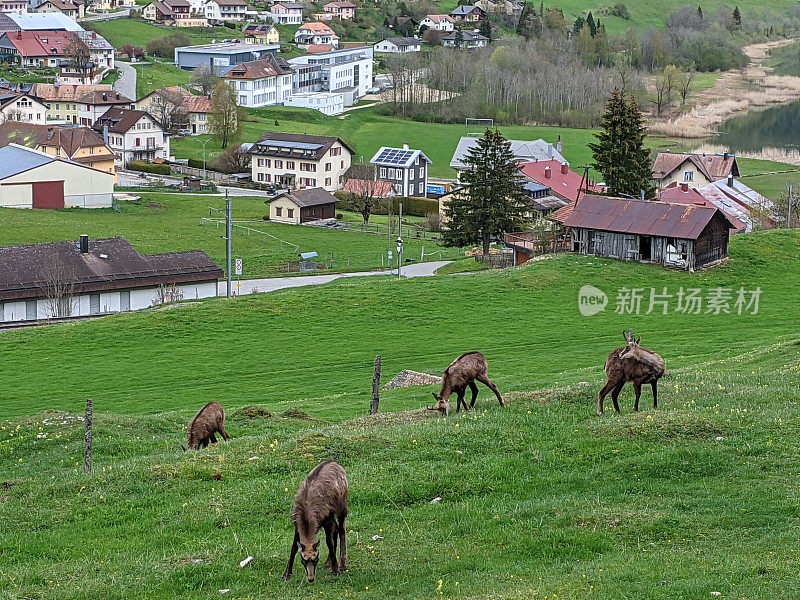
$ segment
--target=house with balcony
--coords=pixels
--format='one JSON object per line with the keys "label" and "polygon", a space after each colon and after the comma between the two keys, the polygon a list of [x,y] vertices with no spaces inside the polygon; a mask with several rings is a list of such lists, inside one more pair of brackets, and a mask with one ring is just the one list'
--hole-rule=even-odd
{"label": "house with balcony", "polygon": [[205,4],[205,15],[208,20],[216,22],[227,21],[240,21],[245,20],[248,7],[246,0],[208,0]]}
{"label": "house with balcony", "polygon": [[[191,94],[188,90],[180,86],[161,87],[137,101],[135,108],[149,113],[157,118],[167,110],[173,110],[182,115],[186,115],[184,121],[193,135],[197,135],[207,133],[208,117],[211,111],[211,101],[209,96]],[[171,121],[178,122],[174,116]],[[179,98],[175,107],[176,98]]]}
{"label": "house with balcony", "polygon": [[481,34],[466,30],[451,33],[442,39],[442,46],[470,50],[484,47],[489,44],[489,39]]}
{"label": "house with balcony", "polygon": [[380,53],[394,53],[392,54],[421,52],[421,41],[415,38],[403,37],[390,37],[375,44],[374,51]]}
{"label": "house with balcony", "polygon": [[250,23],[245,25],[242,32],[243,40],[246,44],[279,44],[279,33],[274,24],[266,24]]}
{"label": "house with balcony", "polygon": [[345,182],[345,174],[351,165],[353,150],[339,138],[335,137],[273,132],[269,131],[250,147],[252,177],[252,181],[291,190],[311,188],[322,188],[330,193],[341,189]]}
{"label": "house with balcony", "polygon": [[357,5],[347,0],[337,0],[323,5],[323,12],[332,17],[349,20],[354,18],[357,6]]}
{"label": "house with balcony", "polygon": [[244,62],[230,68],[220,76],[236,93],[238,106],[253,108],[281,104],[291,96],[293,87],[293,71],[288,63],[283,59],[270,54],[265,57],[256,61]]}
{"label": "house with balcony", "polygon": [[44,125],[46,122],[47,111],[46,106],[28,94],[19,94],[8,92],[0,94],[0,123],[9,122],[18,122]]}
{"label": "house with balcony", "polygon": [[159,158],[168,160],[170,156],[169,133],[165,131],[151,115],[143,111],[113,107],[100,117],[91,128],[102,135],[103,140],[115,153],[117,167],[127,167],[131,161],[152,161]]}
{"label": "house with balcony", "polygon": [[480,21],[486,17],[486,14],[484,10],[477,6],[469,5],[462,5],[457,7],[450,13],[450,17],[456,22],[476,22]]}
{"label": "house with balcony", "polygon": [[447,32],[453,32],[455,25],[455,20],[450,15],[442,14],[428,14],[420,22],[420,28],[424,25],[430,29]]}
{"label": "house with balcony", "polygon": [[311,53],[288,60],[295,72],[294,93],[315,92],[324,92],[339,93],[344,96],[344,106],[351,106],[364,96],[373,85],[373,46],[356,46],[351,48],[338,49],[317,53]]}
{"label": "house with balcony", "polygon": [[300,4],[287,2],[281,3],[274,3],[271,8],[268,17],[272,19],[275,23],[283,25],[298,25],[302,24],[304,6]]}
{"label": "house with balcony", "polygon": [[69,0],[45,0],[29,10],[34,13],[59,13],[63,14],[71,19],[76,20],[85,16],[85,4],[82,2],[74,3]]}
{"label": "house with balcony", "polygon": [[307,48],[311,45],[329,45],[338,48],[339,42],[339,38],[329,26],[320,22],[310,22],[300,26],[294,34],[294,41],[299,47]]}

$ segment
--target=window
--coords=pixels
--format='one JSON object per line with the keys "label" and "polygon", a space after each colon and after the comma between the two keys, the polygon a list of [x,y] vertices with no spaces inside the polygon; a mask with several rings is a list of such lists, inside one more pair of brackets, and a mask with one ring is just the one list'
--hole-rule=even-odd
{"label": "window", "polygon": [[381,167],[380,170],[380,176],[381,178],[386,177],[386,169],[385,167]]}
{"label": "window", "polygon": [[90,314],[100,314],[100,294],[91,294],[89,300],[90,298]]}
{"label": "window", "polygon": [[326,163],[325,166],[325,171],[330,171],[331,169],[331,163]]}
{"label": "window", "polygon": [[26,315],[25,319],[30,320],[35,320],[37,317],[37,300],[29,300],[25,302]]}
{"label": "window", "polygon": [[286,168],[289,169],[295,169],[295,162],[293,161],[286,161]]}
{"label": "window", "polygon": [[325,186],[331,186],[331,178],[329,177],[325,179]]}
{"label": "window", "polygon": [[130,291],[126,290],[127,291],[121,291],[119,300],[120,302],[120,311],[130,311]]}
{"label": "window", "polygon": [[424,190],[424,185],[421,181],[418,185],[418,192],[419,194],[423,194]]}
{"label": "window", "polygon": [[275,168],[283,168],[283,161],[281,160],[276,159],[275,162]]}
{"label": "window", "polygon": [[282,215],[282,207],[277,207],[275,208],[276,216],[281,217]]}
{"label": "window", "polygon": [[290,208],[287,208],[287,217],[291,219],[292,218],[293,218],[294,209]]}
{"label": "window", "polygon": [[687,182],[693,182],[693,178],[694,172],[692,171],[685,171],[684,174],[684,181]]}
{"label": "window", "polygon": [[271,168],[271,159],[266,159],[265,162],[265,166],[269,168]]}

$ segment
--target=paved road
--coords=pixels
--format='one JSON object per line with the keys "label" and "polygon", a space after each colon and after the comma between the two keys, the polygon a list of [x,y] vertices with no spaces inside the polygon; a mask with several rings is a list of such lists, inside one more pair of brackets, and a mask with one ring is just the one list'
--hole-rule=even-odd
{"label": "paved road", "polygon": [[[379,271],[290,277],[280,277],[260,279],[248,279],[240,281],[239,295],[249,295],[255,289],[259,292],[270,292],[290,288],[325,284],[340,278],[344,278],[396,274],[396,271],[381,270]],[[403,267],[402,275],[409,278],[433,276],[437,269],[449,263],[451,261],[432,261],[434,262],[418,263]],[[227,281],[221,281],[218,286],[218,292],[221,296],[225,296],[227,292]],[[235,278],[233,282],[233,290],[237,291]]]}
{"label": "paved road", "polygon": [[133,100],[137,99],[136,91],[137,75],[136,69],[128,63],[118,61],[115,66],[120,70],[121,74],[120,78],[113,84],[113,89]]}
{"label": "paved road", "polygon": [[109,12],[94,14],[77,20],[79,23],[88,22],[106,21],[109,20],[129,17],[132,9],[126,9],[115,12]]}

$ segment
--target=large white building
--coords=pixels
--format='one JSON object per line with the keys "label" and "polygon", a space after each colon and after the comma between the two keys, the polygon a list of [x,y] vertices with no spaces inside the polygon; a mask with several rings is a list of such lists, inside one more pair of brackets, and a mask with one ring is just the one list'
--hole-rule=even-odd
{"label": "large white building", "polygon": [[295,70],[294,93],[313,92],[321,91],[339,93],[343,94],[345,106],[353,106],[373,85],[373,48],[369,45],[301,56],[288,60]]}
{"label": "large white building", "polygon": [[293,71],[285,60],[268,54],[266,57],[255,61],[245,62],[233,67],[222,75],[222,79],[228,83],[236,93],[238,106],[255,108],[285,103],[292,96],[293,78]]}
{"label": "large white building", "polygon": [[328,116],[335,116],[344,112],[344,96],[339,93],[319,91],[321,92],[303,92],[295,93],[284,101],[284,105],[301,108],[307,108],[319,111]]}
{"label": "large white building", "polygon": [[247,3],[243,0],[207,0],[204,6],[206,19],[214,21],[236,21],[246,19]]}
{"label": "large white building", "polygon": [[15,265],[14,269],[0,269],[0,321],[5,322],[97,315],[143,309],[170,301],[193,300],[217,296],[217,281],[222,277],[223,271],[205,252],[196,251],[141,255],[122,237],[89,240],[88,236],[81,236],[80,240],[0,247],[0,265]]}
{"label": "large white building", "polygon": [[283,133],[268,131],[250,148],[252,181],[292,190],[319,187],[331,192],[341,189],[344,184],[344,174],[351,165],[353,151],[341,139],[334,137]]}
{"label": "large white building", "polygon": [[124,168],[132,161],[152,161],[157,158],[170,159],[169,135],[148,112],[112,107],[94,123],[93,129],[102,134],[104,140],[116,155],[115,161],[117,166]]}
{"label": "large white building", "polygon": [[42,208],[59,209],[75,207],[88,208],[111,207],[115,174],[98,170],[77,162],[12,143],[0,149],[0,206],[7,208]]}

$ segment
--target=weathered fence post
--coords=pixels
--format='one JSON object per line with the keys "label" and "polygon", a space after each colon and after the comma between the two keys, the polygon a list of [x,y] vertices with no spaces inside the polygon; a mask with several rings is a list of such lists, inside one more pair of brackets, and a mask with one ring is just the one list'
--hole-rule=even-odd
{"label": "weathered fence post", "polygon": [[85,419],[85,437],[84,460],[84,469],[85,473],[90,473],[92,469],[92,424],[93,416],[92,401],[89,397],[86,402]]}
{"label": "weathered fence post", "polygon": [[381,370],[381,356],[377,355],[375,358],[373,375],[372,396],[370,410],[370,414],[374,415],[378,413],[379,403],[379,394]]}

